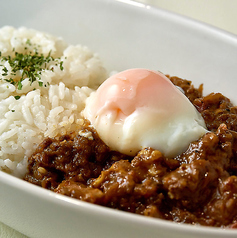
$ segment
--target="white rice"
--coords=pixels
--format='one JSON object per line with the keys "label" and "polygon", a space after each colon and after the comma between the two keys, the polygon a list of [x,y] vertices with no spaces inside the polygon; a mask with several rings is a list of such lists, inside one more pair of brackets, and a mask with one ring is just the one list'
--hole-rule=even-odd
{"label": "white rice", "polygon": [[[3,66],[0,66],[0,166],[0,170],[6,171],[21,178],[27,170],[27,159],[32,153],[37,145],[47,136],[54,137],[54,136],[77,127],[81,121],[81,117],[80,113],[84,107],[85,100],[95,88],[103,82],[107,76],[106,70],[103,68],[102,63],[96,54],[92,53],[87,47],[79,45],[67,45],[62,39],[40,32],[30,29],[23,28],[16,29],[12,27],[5,27],[0,29],[0,50],[3,56],[14,55],[13,49],[19,53],[24,53],[27,40],[30,40],[31,45],[27,45],[27,50],[32,51],[36,45],[39,52],[47,56],[50,51],[54,58],[59,57],[63,64],[63,70],[61,70],[59,65],[54,62],[49,63],[55,70],[42,70],[41,80],[45,86],[40,86],[36,81],[31,84],[28,78],[24,79],[22,83],[22,89],[18,90],[16,86],[4,80],[3,69],[5,66],[11,73],[11,68],[8,62],[0,62]],[[19,100],[14,99],[16,95],[20,96]],[[19,73],[15,77],[20,77]],[[10,77],[6,75],[6,80]]]}

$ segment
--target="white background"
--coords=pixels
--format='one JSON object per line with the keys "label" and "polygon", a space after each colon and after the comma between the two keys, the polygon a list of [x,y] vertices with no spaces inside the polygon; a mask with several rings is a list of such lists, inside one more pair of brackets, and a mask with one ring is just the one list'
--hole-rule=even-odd
{"label": "white background", "polygon": [[237,1],[233,0],[136,0],[139,2],[154,6],[180,14],[209,24],[237,35]]}

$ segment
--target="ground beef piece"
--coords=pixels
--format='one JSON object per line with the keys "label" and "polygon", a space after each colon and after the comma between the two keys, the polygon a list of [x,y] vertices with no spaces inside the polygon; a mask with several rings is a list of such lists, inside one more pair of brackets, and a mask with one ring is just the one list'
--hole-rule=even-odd
{"label": "ground beef piece", "polygon": [[[34,154],[29,159],[29,173],[25,176],[25,180],[43,187],[54,190],[62,180],[74,180],[72,181],[87,183],[88,180],[99,176],[104,167],[109,166],[117,160],[129,157],[110,150],[100,139],[95,131],[90,127],[84,126],[80,132],[76,132],[56,138],[48,138],[43,141],[36,150]],[[87,137],[79,134],[90,135]]]}
{"label": "ground beef piece", "polygon": [[218,179],[223,176],[229,167],[232,156],[232,135],[228,130],[224,124],[223,124],[218,128],[217,133],[206,133],[199,141],[191,143],[187,151],[176,158],[182,163],[180,167],[163,177],[164,187],[167,189],[169,198],[181,204],[180,207],[187,208],[193,210],[203,204],[209,199],[218,183]]}
{"label": "ground beef piece", "polygon": [[234,152],[233,149],[233,143],[235,139],[233,135],[227,128],[225,124],[221,124],[216,132],[217,133],[209,132],[207,133],[201,138],[197,141],[191,143],[186,151],[180,155],[174,158],[182,164],[188,164],[196,160],[200,160],[201,159],[210,161],[212,163],[217,164],[224,169],[228,169],[230,165],[230,160],[232,157]]}
{"label": "ground beef piece", "polygon": [[237,131],[237,107],[234,107],[228,98],[227,98],[220,93],[212,93],[207,96],[201,98],[195,99],[193,103],[202,115],[204,119],[207,126],[208,130],[213,131],[217,130],[217,129],[222,123],[226,124],[228,129],[235,131]]}
{"label": "ground beef piece", "polygon": [[216,186],[218,182],[219,175],[218,170],[215,169],[209,161],[203,160],[196,160],[189,164],[183,164],[176,170],[172,172],[163,178],[164,187],[167,189],[169,198],[172,200],[176,200],[176,205],[178,201],[180,207],[186,208],[190,210],[193,210],[201,206],[211,197],[212,191]]}
{"label": "ground beef piece", "polygon": [[168,76],[168,77],[174,85],[175,85],[181,88],[184,92],[184,93],[188,99],[192,102],[196,99],[202,97],[203,87],[202,83],[197,90],[196,88],[195,88],[191,81],[179,78],[180,77],[172,76],[173,77]]}
{"label": "ground beef piece", "polygon": [[100,189],[104,194],[104,205],[135,213],[157,217],[163,217],[163,216],[159,209],[161,203],[164,198],[163,194],[159,192],[162,187],[162,176],[166,175],[167,168],[164,161],[165,159],[162,154],[158,151],[153,150],[149,148],[146,148],[139,153],[131,162],[122,160],[115,163],[108,170],[102,171],[101,175],[91,184],[92,187]]}
{"label": "ground beef piece", "polygon": [[119,206],[123,206],[123,204],[120,204],[121,197],[124,200],[130,198],[128,196],[133,193],[134,185],[135,187],[134,174],[130,162],[126,160],[120,160],[122,161],[115,162],[108,170],[102,171],[101,175],[92,183],[92,187],[100,189],[104,194],[104,203],[112,207],[114,206],[118,207]]}
{"label": "ground beef piece", "polygon": [[58,193],[75,198],[80,199],[80,200],[96,204],[102,204],[103,194],[99,189],[95,189],[87,186],[84,184],[70,180],[66,180],[62,181],[54,191],[54,192]]}
{"label": "ground beef piece", "polygon": [[214,192],[211,201],[205,206],[203,210],[204,210],[205,217],[209,217],[215,221],[215,226],[225,226],[235,224],[235,222],[237,218],[237,177],[235,176],[231,176],[224,179],[219,179],[219,184],[217,188],[215,194]]}
{"label": "ground beef piece", "polygon": [[183,223],[192,224],[196,225],[196,224],[208,226],[214,226],[215,223],[211,218],[207,217],[203,217],[205,218],[200,217],[201,212],[197,209],[196,211],[188,211],[187,209],[183,209],[179,207],[173,206],[167,215],[168,220],[172,220],[179,223]]}

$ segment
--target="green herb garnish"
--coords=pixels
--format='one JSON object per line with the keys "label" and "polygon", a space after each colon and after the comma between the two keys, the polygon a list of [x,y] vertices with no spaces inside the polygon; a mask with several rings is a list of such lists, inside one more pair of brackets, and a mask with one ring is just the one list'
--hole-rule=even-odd
{"label": "green herb garnish", "polygon": [[[8,62],[11,67],[11,73],[9,73],[7,68],[3,65],[0,65],[1,66],[3,67],[2,70],[3,73],[0,76],[9,76],[11,77],[8,79],[4,79],[5,81],[9,82],[14,85],[16,85],[18,90],[22,90],[22,82],[25,78],[29,78],[31,84],[36,81],[38,81],[39,86],[41,87],[43,86],[43,82],[39,80],[41,80],[41,71],[44,70],[52,70],[53,72],[53,68],[51,68],[47,67],[48,63],[53,61],[57,63],[59,63],[60,70],[63,70],[63,61],[58,60],[60,59],[55,59],[51,56],[51,52],[49,52],[47,56],[38,53],[38,49],[39,48],[35,47],[34,52],[30,52],[22,53],[15,52],[15,48],[13,50],[15,53],[14,57],[8,56],[2,56],[2,54],[0,51],[0,60],[1,62],[8,61]],[[21,76],[20,79],[14,79],[10,76],[16,76],[17,72],[21,72]],[[29,39],[26,41],[26,45],[32,46],[30,45],[32,45]],[[3,78],[0,78],[1,81]],[[24,48],[27,49],[27,47]]]}

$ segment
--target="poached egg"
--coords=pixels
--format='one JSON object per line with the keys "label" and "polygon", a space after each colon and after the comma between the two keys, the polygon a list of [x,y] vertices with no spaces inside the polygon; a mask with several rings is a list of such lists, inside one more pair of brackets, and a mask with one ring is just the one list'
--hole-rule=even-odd
{"label": "poached egg", "polygon": [[163,74],[155,70],[139,69],[131,69],[121,72],[110,77],[94,92],[90,96],[86,102],[86,106],[83,112],[83,116],[90,121],[92,125],[96,130],[100,137],[111,149],[128,155],[135,156],[139,150],[148,147],[158,150],[167,157],[174,157],[185,151],[190,143],[198,139],[207,132],[204,120],[201,115],[185,95]]}

